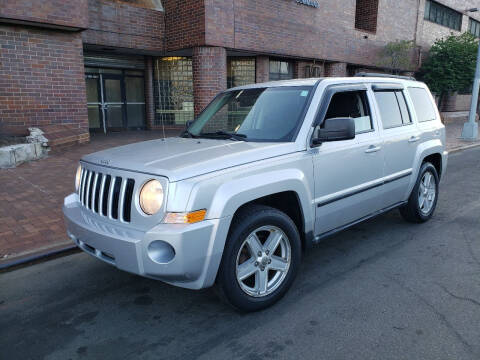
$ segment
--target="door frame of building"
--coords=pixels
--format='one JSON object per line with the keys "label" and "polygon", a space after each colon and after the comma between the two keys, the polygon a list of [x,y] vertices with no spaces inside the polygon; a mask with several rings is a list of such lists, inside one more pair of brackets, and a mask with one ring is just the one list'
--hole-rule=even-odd
{"label": "door frame of building", "polygon": [[[119,131],[128,129],[127,125],[126,110],[126,100],[125,87],[124,74],[122,70],[122,74],[104,74],[100,73],[101,91],[101,105],[102,109],[103,125],[104,131],[106,134],[107,129],[111,131]],[[120,102],[107,102],[105,98],[106,94],[105,89],[105,80],[118,80],[120,87]],[[108,112],[107,112],[109,105],[121,105],[122,121],[122,126],[118,127],[108,127]]]}
{"label": "door frame of building", "polygon": [[[145,120],[144,126],[135,126],[129,127],[128,125],[127,104],[142,104],[146,105],[145,101],[143,102],[127,103],[126,94],[126,88],[125,77],[135,77],[145,79],[145,75],[140,75],[126,74],[126,71],[131,69],[122,69],[120,74],[114,74],[98,72],[85,72],[85,78],[96,79],[98,92],[98,102],[94,103],[91,102],[86,105],[97,105],[98,107],[100,124],[99,128],[89,128],[89,132],[102,132],[106,134],[109,131],[119,131],[133,129],[146,129],[146,117]],[[108,103],[105,98],[105,80],[109,79],[120,80],[122,115],[122,127],[108,127],[108,115],[106,111],[108,108]],[[101,69],[108,69],[106,68],[98,68]],[[118,68],[113,70],[119,70]]]}

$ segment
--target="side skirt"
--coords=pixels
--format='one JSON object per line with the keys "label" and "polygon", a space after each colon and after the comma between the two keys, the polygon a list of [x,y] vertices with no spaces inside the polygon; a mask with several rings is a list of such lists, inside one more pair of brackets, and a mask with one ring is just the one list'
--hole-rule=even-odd
{"label": "side skirt", "polygon": [[313,240],[313,244],[317,244],[324,239],[329,237],[339,232],[347,229],[357,224],[372,218],[389,211],[393,209],[397,208],[407,203],[407,201],[403,201],[392,205],[388,207],[368,215],[352,222],[319,235],[315,236]]}

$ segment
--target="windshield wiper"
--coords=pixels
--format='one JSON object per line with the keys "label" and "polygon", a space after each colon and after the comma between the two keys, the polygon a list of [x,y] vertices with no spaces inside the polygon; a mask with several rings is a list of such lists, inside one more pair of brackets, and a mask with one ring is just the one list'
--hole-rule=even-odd
{"label": "windshield wiper", "polygon": [[200,133],[199,137],[200,136],[211,137],[224,137],[228,139],[232,139],[240,141],[246,141],[247,137],[247,135],[239,133],[228,132],[224,131],[215,131],[217,132],[205,133]]}
{"label": "windshield wiper", "polygon": [[181,134],[180,136],[182,137],[197,138],[197,136],[192,134],[188,129],[185,129]]}

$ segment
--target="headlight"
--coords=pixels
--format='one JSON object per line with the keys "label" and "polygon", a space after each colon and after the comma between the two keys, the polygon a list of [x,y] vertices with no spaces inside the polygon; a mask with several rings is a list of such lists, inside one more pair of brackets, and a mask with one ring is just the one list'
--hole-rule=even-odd
{"label": "headlight", "polygon": [[75,179],[75,191],[78,191],[79,187],[80,187],[81,173],[82,168],[80,164],[77,168]]}
{"label": "headlight", "polygon": [[163,188],[161,184],[158,180],[151,180],[144,184],[141,190],[139,200],[140,206],[143,212],[148,215],[152,215],[156,213],[160,210],[163,203],[164,193]]}

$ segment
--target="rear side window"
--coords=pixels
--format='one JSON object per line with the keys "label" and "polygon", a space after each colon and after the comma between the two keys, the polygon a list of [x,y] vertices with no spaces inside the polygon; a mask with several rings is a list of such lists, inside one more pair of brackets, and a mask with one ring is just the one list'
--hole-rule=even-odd
{"label": "rear side window", "polygon": [[413,103],[417,117],[419,122],[431,121],[436,119],[436,115],[435,110],[430,97],[427,91],[423,88],[419,88],[409,87],[408,91]]}
{"label": "rear side window", "polygon": [[383,125],[383,128],[386,129],[411,124],[411,119],[405,99],[403,91],[399,90],[390,90],[386,91],[376,91],[375,96],[378,104]]}

